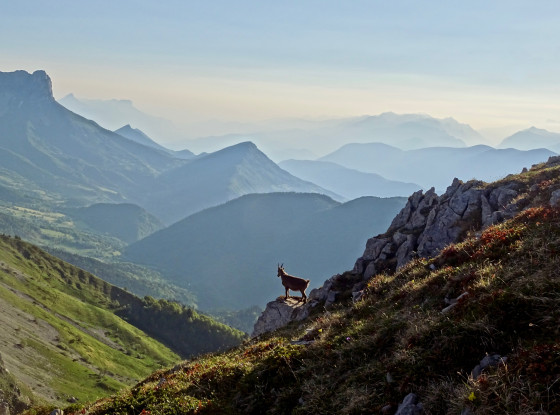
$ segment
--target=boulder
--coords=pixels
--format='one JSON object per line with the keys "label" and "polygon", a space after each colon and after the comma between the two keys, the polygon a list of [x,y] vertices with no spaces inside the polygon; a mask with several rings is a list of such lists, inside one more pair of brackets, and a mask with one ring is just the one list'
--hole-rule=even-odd
{"label": "boulder", "polygon": [[279,299],[269,302],[261,315],[255,324],[251,337],[256,337],[262,334],[273,331],[286,325],[293,321],[299,321],[304,319],[309,315],[311,307],[318,302],[309,301],[305,304],[292,297],[286,299]]}

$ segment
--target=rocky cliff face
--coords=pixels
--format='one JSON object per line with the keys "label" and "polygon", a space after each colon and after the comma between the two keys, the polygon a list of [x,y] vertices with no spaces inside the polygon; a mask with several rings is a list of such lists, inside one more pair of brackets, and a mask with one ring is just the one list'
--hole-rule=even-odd
{"label": "rocky cliff face", "polygon": [[[386,232],[368,240],[363,254],[356,262],[352,271],[340,275],[336,275],[327,280],[322,287],[311,291],[308,304],[294,306],[289,303],[281,304],[282,300],[270,302],[255,326],[253,336],[277,329],[295,320],[301,320],[309,315],[311,308],[323,303],[326,308],[340,299],[341,293],[352,293],[352,298],[359,299],[365,282],[374,275],[380,272],[393,272],[415,257],[432,257],[449,244],[458,242],[465,238],[469,232],[476,233],[491,225],[512,217],[530,205],[542,184],[530,182],[530,172],[524,169],[527,174],[527,181],[507,177],[497,182],[489,184],[474,180],[464,183],[456,178],[443,195],[438,196],[433,188],[425,192],[419,191],[410,196],[406,205],[394,219]],[[560,204],[560,192],[553,192],[548,204],[555,205]],[[550,158],[547,163],[551,166],[560,164],[560,156]],[[278,310],[282,310],[280,319]]]}
{"label": "rocky cliff face", "polygon": [[45,71],[39,70],[31,74],[22,70],[12,72],[0,72],[0,111],[4,107],[20,107],[24,104],[43,101],[50,102],[55,102],[52,91],[52,84],[51,80]]}
{"label": "rocky cliff face", "polygon": [[356,262],[353,272],[361,274],[367,279],[381,271],[392,271],[404,265],[415,256],[430,257],[436,254],[444,247],[460,240],[470,231],[478,231],[490,225],[512,217],[522,209],[528,202],[516,197],[525,189],[523,183],[514,181],[490,185],[477,181],[462,182],[456,178],[441,197],[437,195],[433,188],[425,193],[419,191],[410,196],[406,206],[395,218],[386,233],[368,240],[364,253]]}

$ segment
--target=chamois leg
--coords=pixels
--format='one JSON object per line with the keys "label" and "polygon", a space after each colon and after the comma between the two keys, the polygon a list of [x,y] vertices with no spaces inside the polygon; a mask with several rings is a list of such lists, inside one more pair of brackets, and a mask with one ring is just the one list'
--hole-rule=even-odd
{"label": "chamois leg", "polygon": [[289,297],[289,290],[286,286],[285,290],[286,294],[285,297],[286,301]]}
{"label": "chamois leg", "polygon": [[307,297],[305,293],[305,290],[301,290],[300,293],[301,291],[303,303],[306,303],[307,299]]}

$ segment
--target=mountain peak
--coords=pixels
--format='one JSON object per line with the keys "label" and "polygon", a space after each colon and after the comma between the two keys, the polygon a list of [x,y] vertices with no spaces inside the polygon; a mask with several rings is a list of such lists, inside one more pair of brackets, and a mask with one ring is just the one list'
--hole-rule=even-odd
{"label": "mountain peak", "polygon": [[215,157],[220,157],[224,155],[242,155],[256,153],[262,153],[266,157],[258,148],[253,142],[249,141],[244,141],[224,148],[218,151],[209,154],[208,156]]}
{"label": "mountain peak", "polygon": [[41,101],[53,102],[52,83],[50,77],[42,70],[37,70],[31,74],[23,70],[19,70],[14,72],[0,72],[0,89],[2,92],[0,99],[7,104],[14,103],[18,105],[28,102],[43,102]]}

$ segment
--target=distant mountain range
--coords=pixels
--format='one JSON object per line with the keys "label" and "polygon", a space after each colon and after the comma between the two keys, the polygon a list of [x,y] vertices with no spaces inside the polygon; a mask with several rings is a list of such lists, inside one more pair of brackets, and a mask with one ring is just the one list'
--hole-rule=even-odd
{"label": "distant mountain range", "polygon": [[322,187],[342,196],[350,200],[365,196],[391,197],[396,196],[407,196],[422,188],[418,184],[388,180],[377,174],[373,173],[367,173],[352,169],[347,168],[335,163],[324,161],[296,160],[287,160],[279,163],[279,166],[293,175],[317,184]]}
{"label": "distant mountain range", "polygon": [[95,123],[73,113],[56,102],[53,97],[50,78],[42,70],[31,74],[21,71],[10,73],[0,73],[0,178],[3,184],[17,190],[34,193],[40,197],[49,196],[54,199],[73,200],[84,205],[88,202],[113,201],[121,202],[135,199],[135,195],[143,192],[157,173],[180,165],[182,161],[174,158],[167,154],[134,142],[110,131],[104,129]]}
{"label": "distant mountain range", "polygon": [[216,152],[198,157],[178,168],[161,174],[157,179],[153,188],[142,203],[150,211],[157,212],[158,216],[168,223],[176,221],[210,206],[215,206],[243,195],[254,193],[283,192],[309,192],[326,194],[336,199],[341,199],[341,197],[312,183],[303,181],[283,170],[273,162],[252,143],[244,142]]}
{"label": "distant mountain range", "polygon": [[336,151],[320,159],[365,172],[378,174],[388,179],[404,182],[415,182],[424,188],[435,187],[438,192],[443,192],[456,177],[462,180],[469,180],[473,178],[486,181],[493,181],[513,172],[519,172],[524,168],[544,161],[557,153],[544,149],[524,151],[513,149],[495,149],[488,146],[480,145],[464,148],[436,147],[405,151],[382,143],[369,143],[365,144],[347,144]]}
{"label": "distant mountain range", "polygon": [[139,129],[133,128],[128,124],[114,131],[116,133],[122,136],[140,144],[162,151],[166,152],[178,158],[185,159],[189,159],[194,157],[194,153],[188,150],[176,151],[170,150],[164,147],[157,143]]}
{"label": "distant mountain range", "polygon": [[277,161],[288,159],[313,159],[318,154],[324,155],[348,143],[361,143],[378,142],[387,144],[404,150],[438,146],[455,147],[463,147],[484,142],[484,138],[468,125],[460,123],[451,118],[438,119],[422,114],[406,114],[384,113],[376,116],[367,116],[305,123],[287,120],[283,126],[281,122],[275,125],[276,130],[267,130],[200,138],[189,142],[189,147],[195,151],[211,151],[243,141],[249,140],[255,143],[273,159]]}
{"label": "distant mountain range", "polygon": [[271,193],[246,195],[220,206],[204,210],[129,246],[124,256],[131,261],[156,268],[174,284],[187,288],[197,295],[199,305],[203,310],[220,309],[242,309],[254,304],[261,306],[284,292],[276,274],[275,264],[282,261],[289,273],[312,279],[311,287],[315,287],[327,277],[350,267],[369,235],[385,231],[393,218],[406,202],[406,198],[383,198],[365,197],[342,204],[322,194]]}
{"label": "distant mountain range", "polygon": [[560,133],[555,133],[542,129],[532,127],[528,129],[520,131],[504,139],[499,146],[501,148],[514,148],[522,150],[529,150],[543,148],[549,149],[556,152],[560,152]]}
{"label": "distant mountain range", "polygon": [[72,94],[69,94],[58,100],[59,103],[71,111],[96,122],[103,127],[110,130],[115,130],[127,124],[131,124],[153,136],[160,137],[163,135],[167,136],[177,134],[176,128],[171,121],[160,117],[156,117],[146,113],[136,108],[131,100],[123,99],[111,99],[103,100],[78,98]]}
{"label": "distant mountain range", "polygon": [[36,197],[58,204],[63,203],[81,206],[102,202],[133,203],[141,206],[168,224],[204,208],[225,202],[241,195],[254,192],[291,191],[329,193],[315,185],[301,180],[280,169],[252,144],[244,144],[195,158],[187,152],[176,153],[161,148],[142,132],[128,128],[120,129],[119,134],[105,129],[94,122],[73,113],[54,100],[50,78],[43,70],[30,74],[23,70],[10,73],[0,73],[0,186],[10,191],[31,193]]}
{"label": "distant mountain range", "polygon": [[[135,242],[127,251],[128,258],[163,269],[171,282],[199,295],[198,304],[207,308],[233,307],[246,308],[248,299],[240,293],[221,301],[219,296],[234,289],[236,279],[227,280],[216,288],[217,279],[232,272],[241,278],[254,278],[272,264],[284,261],[289,271],[320,279],[335,271],[347,261],[353,261],[366,236],[384,230],[405,199],[360,198],[346,204],[341,202],[364,195],[407,196],[420,187],[444,190],[454,178],[492,180],[545,160],[554,153],[548,150],[524,151],[465,145],[480,138],[474,130],[451,119],[438,120],[424,115],[400,115],[388,113],[377,116],[309,123],[300,122],[283,137],[269,131],[260,138],[270,138],[273,145],[285,139],[285,148],[318,142],[322,151],[337,144],[381,138],[404,146],[444,144],[448,146],[406,150],[381,143],[354,143],[335,147],[335,151],[316,161],[287,161],[281,164],[296,175],[279,167],[253,143],[246,141],[209,153],[174,152],[159,145],[146,134],[128,124],[113,132],[68,110],[53,99],[51,80],[44,71],[0,73],[0,222],[3,231],[22,231],[38,242],[105,260],[119,254],[127,243]],[[262,305],[278,289],[273,277],[253,292],[254,304]],[[151,235],[162,226],[174,224]],[[225,286],[229,291],[218,292]]]}

